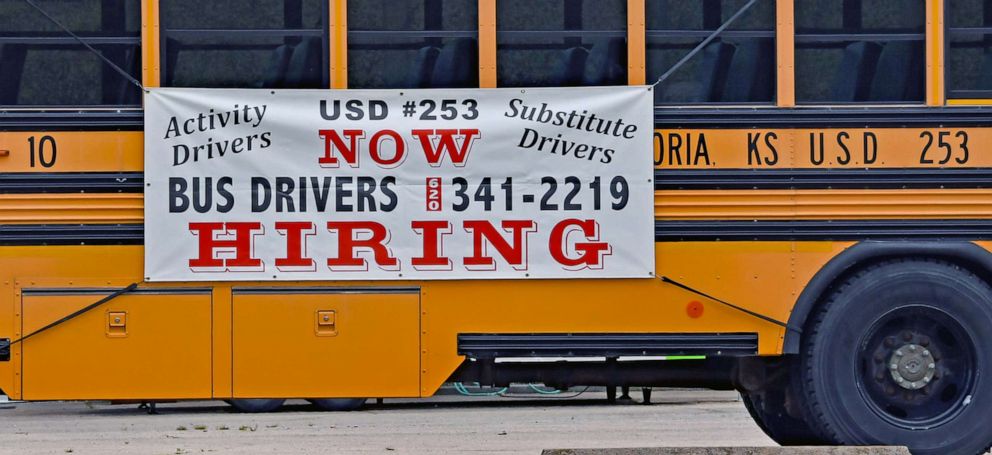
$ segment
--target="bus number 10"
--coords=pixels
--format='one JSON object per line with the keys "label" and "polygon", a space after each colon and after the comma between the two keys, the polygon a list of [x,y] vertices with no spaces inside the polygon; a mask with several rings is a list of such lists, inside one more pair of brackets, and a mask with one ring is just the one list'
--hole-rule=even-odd
{"label": "bus number 10", "polygon": [[57,146],[53,136],[46,135],[37,140],[33,136],[28,138],[30,153],[30,167],[37,167],[36,163],[40,163],[42,167],[47,168],[53,167],[56,161],[57,155]]}

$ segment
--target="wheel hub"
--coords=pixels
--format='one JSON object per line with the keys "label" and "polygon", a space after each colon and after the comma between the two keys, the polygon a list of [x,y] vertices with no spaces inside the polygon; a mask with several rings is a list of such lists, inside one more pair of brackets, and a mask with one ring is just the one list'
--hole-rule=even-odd
{"label": "wheel hub", "polygon": [[929,350],[919,345],[910,343],[895,350],[888,362],[890,374],[898,386],[908,390],[917,390],[923,388],[932,381],[936,371],[936,362]]}
{"label": "wheel hub", "polygon": [[858,362],[861,373],[860,388],[869,405],[882,417],[899,426],[912,429],[929,428],[947,421],[964,409],[974,388],[976,377],[975,363],[976,353],[975,343],[958,320],[936,307],[923,305],[906,305],[890,311],[876,320],[863,338]]}

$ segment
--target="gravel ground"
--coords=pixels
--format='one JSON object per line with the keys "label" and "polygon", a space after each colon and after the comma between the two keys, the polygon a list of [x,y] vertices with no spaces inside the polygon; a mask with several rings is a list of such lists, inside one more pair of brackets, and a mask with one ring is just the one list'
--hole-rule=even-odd
{"label": "gravel ground", "polygon": [[608,405],[602,392],[589,392],[573,398],[520,397],[516,398],[443,396],[418,400],[387,400],[380,406],[371,401],[364,411],[336,413],[314,411],[305,401],[291,402],[280,412],[268,414],[236,414],[223,402],[187,402],[158,405],[159,415],[149,415],[132,404],[114,405],[104,402],[0,403],[0,454],[87,454],[306,453],[365,454],[475,453],[538,454],[544,448],[640,447],[661,446],[768,446],[773,444],[752,421],[734,392],[655,390],[652,405]]}

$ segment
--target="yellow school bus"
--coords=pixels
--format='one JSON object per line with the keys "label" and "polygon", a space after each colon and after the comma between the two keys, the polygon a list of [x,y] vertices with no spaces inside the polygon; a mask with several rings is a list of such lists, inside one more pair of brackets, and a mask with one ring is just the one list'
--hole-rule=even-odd
{"label": "yellow school bus", "polygon": [[[377,0],[0,0],[0,391],[17,400],[227,400],[242,411],[272,411],[288,398],[307,399],[327,410],[355,409],[367,398],[432,396],[446,380],[503,386],[513,382],[540,382],[553,386],[689,386],[739,390],[760,428],[781,444],[900,444],[924,454],[981,453],[992,444],[992,349],[992,270],[992,0]],[[146,283],[143,279],[143,87],[367,89],[643,85],[654,85],[654,279]],[[671,362],[666,356],[703,356]]]}

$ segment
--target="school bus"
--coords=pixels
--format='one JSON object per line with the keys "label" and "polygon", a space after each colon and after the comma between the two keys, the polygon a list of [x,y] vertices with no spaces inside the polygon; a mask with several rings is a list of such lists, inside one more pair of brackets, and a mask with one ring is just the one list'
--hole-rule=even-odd
{"label": "school bus", "polygon": [[[992,0],[266,0],[257,2],[169,0],[0,0],[0,391],[17,400],[227,400],[242,411],[272,411],[288,398],[304,398],[328,410],[356,409],[369,397],[428,397],[447,381],[473,381],[493,385],[537,381],[553,386],[687,386],[739,390],[758,425],[779,444],[906,444],[915,453],[981,453],[992,444],[992,349],[992,269],[992,110]],[[655,279],[143,283],[143,115],[141,90],[129,77],[146,87],[201,87],[350,89],[654,85]],[[705,356],[695,360],[664,361],[674,355]]]}

